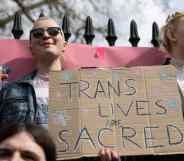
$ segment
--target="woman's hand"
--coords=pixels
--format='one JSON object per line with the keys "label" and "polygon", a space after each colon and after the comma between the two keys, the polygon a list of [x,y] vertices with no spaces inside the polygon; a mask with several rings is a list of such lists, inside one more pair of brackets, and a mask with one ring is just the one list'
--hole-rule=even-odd
{"label": "woman's hand", "polygon": [[6,74],[0,73],[0,80],[2,81],[8,79],[8,74]]}
{"label": "woman's hand", "polygon": [[98,152],[100,153],[98,154],[101,160],[102,161],[120,161],[121,160],[120,157],[117,152],[109,148],[104,148],[106,149],[102,149]]}

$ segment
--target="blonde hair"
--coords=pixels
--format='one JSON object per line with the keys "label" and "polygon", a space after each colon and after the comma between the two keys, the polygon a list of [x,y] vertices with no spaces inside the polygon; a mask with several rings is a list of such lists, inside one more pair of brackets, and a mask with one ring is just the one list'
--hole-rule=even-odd
{"label": "blonde hair", "polygon": [[176,12],[173,14],[168,16],[168,18],[166,20],[166,24],[161,28],[160,32],[160,36],[161,48],[165,48],[165,51],[166,49],[169,53],[172,49],[172,48],[170,40],[168,36],[169,31],[170,32],[174,32],[174,29],[179,22],[180,18],[183,17],[184,17],[184,12]]}

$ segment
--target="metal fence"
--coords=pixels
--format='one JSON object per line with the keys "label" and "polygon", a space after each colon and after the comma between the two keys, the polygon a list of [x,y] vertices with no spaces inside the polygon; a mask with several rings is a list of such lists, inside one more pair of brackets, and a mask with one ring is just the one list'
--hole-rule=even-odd
{"label": "metal fence", "polygon": [[[92,20],[90,16],[89,15],[86,19],[85,26],[85,31],[83,36],[86,42],[86,44],[92,44],[93,41],[95,37],[93,25]],[[107,28],[107,32],[106,41],[108,42],[109,46],[114,46],[117,39],[118,38],[115,31],[114,23],[112,19],[109,19],[108,21]],[[138,32],[137,25],[135,21],[136,20],[132,20],[130,24],[130,32],[129,41],[132,46],[133,47],[137,47],[140,40],[140,38]],[[15,39],[20,39],[23,33],[23,30],[21,20],[21,16],[18,12],[16,13],[15,14],[14,23],[12,31],[13,34]],[[159,30],[158,26],[156,22],[153,22],[152,27],[152,38],[150,42],[151,42],[154,47],[159,47]],[[63,22],[62,27],[65,37],[65,38],[67,42],[70,38],[71,36],[70,27],[69,18],[66,14],[63,18]],[[40,17],[43,16],[44,16],[41,12]]]}

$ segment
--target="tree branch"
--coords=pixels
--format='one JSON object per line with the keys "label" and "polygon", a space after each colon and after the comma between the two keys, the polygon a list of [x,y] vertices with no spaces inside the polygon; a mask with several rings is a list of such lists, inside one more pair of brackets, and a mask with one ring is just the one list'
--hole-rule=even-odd
{"label": "tree branch", "polygon": [[34,22],[33,18],[29,15],[29,11],[25,9],[27,8],[22,4],[24,3],[22,3],[18,0],[13,0],[20,8],[27,18],[32,22]]}
{"label": "tree branch", "polygon": [[[26,6],[25,9],[27,12],[34,9],[46,4],[48,3],[44,0],[43,0],[30,6]],[[0,28],[2,28],[8,23],[12,21],[13,21],[14,17],[14,15],[11,15],[5,18],[0,20]],[[23,14],[25,13],[21,10],[23,9],[19,9],[17,12],[21,13],[19,14]]]}

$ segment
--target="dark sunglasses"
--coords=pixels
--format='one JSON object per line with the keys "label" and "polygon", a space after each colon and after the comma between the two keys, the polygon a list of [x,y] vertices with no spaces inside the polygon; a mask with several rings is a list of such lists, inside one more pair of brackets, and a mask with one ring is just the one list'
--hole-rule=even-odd
{"label": "dark sunglasses", "polygon": [[57,36],[60,32],[61,34],[61,28],[59,27],[48,27],[47,29],[41,28],[32,29],[30,32],[31,35],[33,35],[33,37],[38,39],[43,38],[45,30],[46,32],[47,30],[47,33],[51,36]]}

